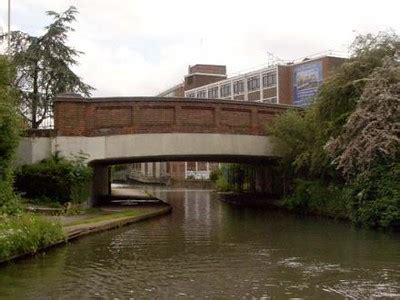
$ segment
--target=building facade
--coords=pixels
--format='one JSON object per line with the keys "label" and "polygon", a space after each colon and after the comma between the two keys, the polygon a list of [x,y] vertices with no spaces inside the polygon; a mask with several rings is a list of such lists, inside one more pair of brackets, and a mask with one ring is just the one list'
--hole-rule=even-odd
{"label": "building facade", "polygon": [[245,101],[251,101],[300,106],[306,106],[310,104],[319,87],[333,69],[343,63],[344,58],[326,55],[313,58],[306,58],[298,62],[282,63],[248,72],[199,86],[192,87],[186,84],[191,75],[190,74],[185,77],[185,86],[184,96],[188,98],[206,98],[230,100]]}
{"label": "building facade", "polygon": [[[237,75],[228,77],[226,67],[222,65],[197,64],[188,68],[188,72],[184,77],[182,82],[158,94],[159,97],[176,97],[246,101],[252,101],[305,107],[309,105],[317,92],[319,87],[334,69],[343,63],[345,59],[341,57],[325,54],[291,62],[280,62]],[[136,165],[135,169],[141,171],[145,176],[160,177],[167,176],[175,180],[198,179],[208,179],[211,172],[218,167],[218,163],[200,162],[152,162]]]}

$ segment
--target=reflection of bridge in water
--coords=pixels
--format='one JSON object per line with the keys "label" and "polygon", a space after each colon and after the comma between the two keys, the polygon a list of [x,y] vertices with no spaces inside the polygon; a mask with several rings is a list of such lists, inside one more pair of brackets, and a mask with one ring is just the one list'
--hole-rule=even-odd
{"label": "reflection of bridge in water", "polygon": [[68,156],[82,152],[89,155],[88,162],[94,167],[93,190],[93,200],[96,201],[110,194],[109,181],[109,166],[115,164],[158,161],[214,161],[223,162],[268,163],[276,159],[266,128],[276,114],[283,112],[289,107],[262,103],[200,99],[140,97],[130,98],[92,98],[88,99],[72,94],[59,96],[55,104],[55,129],[44,136],[42,132],[35,132],[36,136],[24,138],[20,145],[19,154],[20,162],[31,163],[48,157],[58,151],[62,155]]}

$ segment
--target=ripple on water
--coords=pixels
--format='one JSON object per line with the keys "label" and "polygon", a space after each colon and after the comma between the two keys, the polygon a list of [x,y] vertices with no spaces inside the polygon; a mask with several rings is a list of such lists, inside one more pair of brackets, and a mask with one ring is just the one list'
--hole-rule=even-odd
{"label": "ripple on water", "polygon": [[231,207],[213,199],[213,193],[190,191],[170,192],[166,190],[160,193],[173,207],[173,213],[169,216],[90,236],[69,245],[49,252],[45,257],[8,266],[0,275],[0,297],[24,299],[35,298],[77,299],[94,298],[120,299],[139,298],[214,298],[301,299],[328,299],[384,297],[400,297],[400,267],[400,239],[393,238],[385,239],[379,235],[351,230],[347,225],[330,221],[300,218],[276,212]]}

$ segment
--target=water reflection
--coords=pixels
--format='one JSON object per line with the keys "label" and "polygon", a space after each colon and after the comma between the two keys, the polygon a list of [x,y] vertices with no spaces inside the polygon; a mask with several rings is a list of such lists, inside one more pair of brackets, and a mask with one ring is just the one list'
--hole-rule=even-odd
{"label": "water reflection", "polygon": [[383,297],[400,297],[400,239],[398,235],[355,229],[344,223],[312,218],[302,218],[276,211],[265,211],[232,207],[215,199],[216,195],[209,191],[170,190],[153,188],[157,196],[169,202],[173,207],[173,214],[162,218],[91,236],[50,252],[44,256],[10,265],[0,270],[0,298],[54,298],[61,299],[98,297],[107,298],[154,298],[199,297],[314,298],[329,299]]}

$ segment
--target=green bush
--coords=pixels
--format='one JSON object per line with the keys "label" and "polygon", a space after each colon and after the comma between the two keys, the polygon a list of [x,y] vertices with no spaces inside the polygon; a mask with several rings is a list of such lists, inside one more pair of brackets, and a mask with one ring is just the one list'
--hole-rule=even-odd
{"label": "green bush", "polygon": [[22,209],[20,201],[20,196],[16,195],[12,188],[11,184],[7,181],[1,181],[0,179],[0,218],[2,214],[3,215],[15,215],[21,212]]}
{"label": "green bush", "polygon": [[15,91],[11,88],[11,84],[13,77],[13,69],[6,57],[0,55],[0,214],[15,214],[20,210],[18,198],[14,193],[12,189],[13,173],[13,160],[19,140],[19,134],[21,127],[21,119],[17,110]]}
{"label": "green bush", "polygon": [[49,221],[41,217],[27,214],[19,216],[9,217],[0,219],[0,261],[2,261],[17,255],[28,253],[35,253],[40,249],[59,241],[65,239],[61,224]]}
{"label": "green bush", "polygon": [[51,159],[42,161],[38,163],[30,165],[25,165],[16,170],[15,185],[17,191],[21,193],[26,197],[32,199],[40,199],[47,198],[59,203],[63,204],[67,202],[80,203],[89,197],[89,185],[92,174],[92,170],[80,160],[69,160],[55,156]]}
{"label": "green bush", "polygon": [[215,183],[215,187],[218,191],[223,192],[231,191],[232,189],[226,180],[224,176],[219,176]]}
{"label": "green bush", "polygon": [[374,167],[367,173],[360,175],[352,185],[352,192],[354,201],[353,206],[353,219],[357,224],[361,224],[373,227],[400,228],[400,163],[393,163],[388,165],[380,164]]}
{"label": "green bush", "polygon": [[210,177],[209,177],[211,181],[215,183],[218,179],[221,175],[222,177],[222,172],[220,168],[218,168],[214,170],[210,173]]}
{"label": "green bush", "polygon": [[355,215],[355,220],[360,224],[366,225],[370,227],[395,228],[400,228],[400,198],[395,199],[388,197],[383,197],[372,201],[371,201],[359,208]]}
{"label": "green bush", "polygon": [[287,208],[304,213],[311,213],[333,217],[340,218],[350,218],[351,204],[348,190],[347,188],[332,184],[328,184],[322,181],[314,180],[305,180],[297,179],[294,183],[294,189],[292,194],[285,199],[284,203]]}

